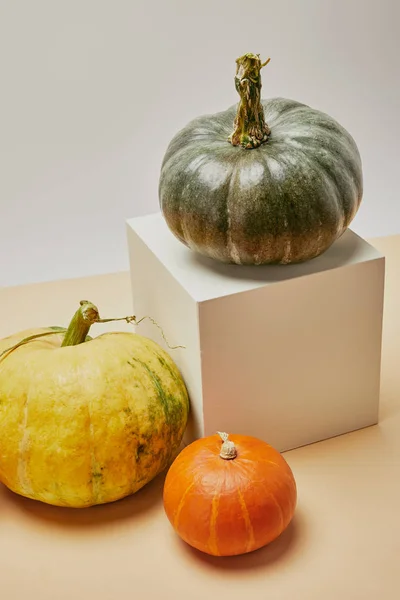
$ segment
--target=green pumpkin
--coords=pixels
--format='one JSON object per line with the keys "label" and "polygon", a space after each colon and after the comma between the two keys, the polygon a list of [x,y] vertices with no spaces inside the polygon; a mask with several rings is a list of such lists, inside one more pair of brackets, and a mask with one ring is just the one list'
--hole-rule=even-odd
{"label": "green pumpkin", "polygon": [[179,240],[194,251],[220,261],[239,264],[293,263],[309,260],[325,252],[345,231],[355,216],[361,203],[363,190],[362,164],[357,146],[351,135],[332,117],[297,101],[283,98],[260,99],[261,84],[260,71],[263,66],[258,55],[248,54],[237,59],[236,88],[240,96],[240,102],[224,111],[196,118],[174,136],[168,147],[162,163],[159,185],[160,209],[169,228]]}

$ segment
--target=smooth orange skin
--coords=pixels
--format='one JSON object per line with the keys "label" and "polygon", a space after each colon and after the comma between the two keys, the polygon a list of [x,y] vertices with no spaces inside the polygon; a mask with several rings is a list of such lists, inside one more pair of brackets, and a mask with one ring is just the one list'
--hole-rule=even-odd
{"label": "smooth orange skin", "polygon": [[292,471],[283,456],[275,449],[263,441],[253,437],[240,435],[230,435],[229,439],[236,445],[237,457],[231,460],[225,460],[219,456],[222,443],[220,435],[213,435],[195,441],[180,452],[168,471],[164,485],[163,498],[165,512],[175,531],[186,543],[205,553],[216,556],[230,556],[251,552],[272,542],[286,529],[293,517],[297,501],[297,487]]}

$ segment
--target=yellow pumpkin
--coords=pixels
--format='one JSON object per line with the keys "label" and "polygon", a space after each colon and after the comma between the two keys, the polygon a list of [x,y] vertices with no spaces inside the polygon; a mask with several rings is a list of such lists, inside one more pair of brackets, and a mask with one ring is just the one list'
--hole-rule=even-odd
{"label": "yellow pumpkin", "polygon": [[17,494],[57,506],[84,507],[115,501],[136,492],[167,467],[178,451],[187,423],[189,403],[186,387],[177,367],[171,357],[158,344],[136,333],[124,332],[105,333],[93,339],[87,336],[91,324],[101,321],[96,307],[88,301],[82,301],[67,330],[35,329],[24,331],[0,340],[0,481]]}

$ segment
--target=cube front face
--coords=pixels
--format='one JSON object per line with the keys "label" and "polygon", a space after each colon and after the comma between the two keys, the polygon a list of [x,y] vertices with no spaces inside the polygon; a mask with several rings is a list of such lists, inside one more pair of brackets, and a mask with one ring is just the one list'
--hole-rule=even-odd
{"label": "cube front face", "polygon": [[[152,217],[128,220],[128,238],[134,311],[138,318],[149,314],[161,327],[169,343],[186,347],[174,350],[167,346],[159,329],[149,321],[143,322],[136,331],[158,342],[174,359],[184,378],[190,395],[191,413],[185,439],[188,443],[199,437],[222,430],[252,435],[263,439],[281,451],[287,450],[378,423],[384,278],[384,258],[368,244],[349,231],[323,259],[329,265],[325,271],[318,263],[299,266],[301,276],[285,278],[283,268],[281,276],[262,285],[256,280],[252,289],[244,288],[240,279],[233,285],[231,270],[217,264],[212,285],[204,266],[191,258],[184,247],[166,231],[160,219]],[[215,288],[215,298],[203,300],[193,296],[193,290],[202,289],[203,278],[206,286]],[[225,291],[227,278],[231,288],[237,287],[238,293],[219,294],[220,290]],[[351,252],[356,248],[357,256],[349,262],[349,247]],[[164,248],[169,258],[161,254]],[[193,287],[193,277],[198,283]]]}
{"label": "cube front face", "polygon": [[246,293],[206,302],[200,305],[200,340],[202,359],[204,429],[206,436],[218,430],[257,436],[282,451],[318,441],[377,423],[378,419],[384,277],[384,258],[369,261],[272,285]]}

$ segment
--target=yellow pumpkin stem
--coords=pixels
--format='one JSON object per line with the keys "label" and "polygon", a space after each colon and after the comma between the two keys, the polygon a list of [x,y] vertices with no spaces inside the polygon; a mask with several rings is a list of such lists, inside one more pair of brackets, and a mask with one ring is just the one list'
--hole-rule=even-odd
{"label": "yellow pumpkin stem", "polygon": [[231,460],[237,457],[237,450],[234,443],[228,439],[228,434],[224,432],[217,432],[221,439],[223,443],[220,452],[220,457],[226,460]]}

